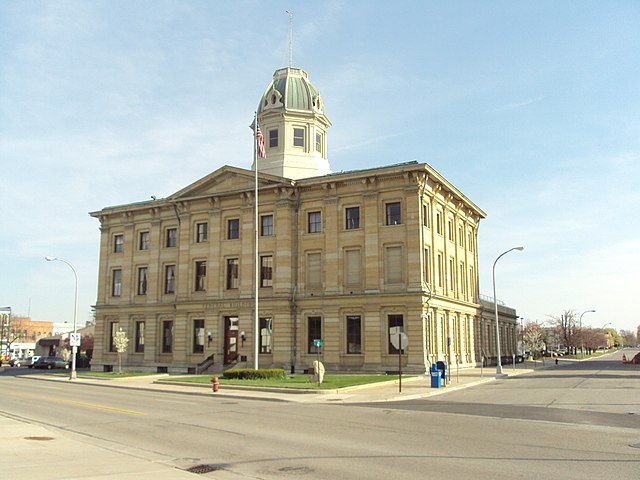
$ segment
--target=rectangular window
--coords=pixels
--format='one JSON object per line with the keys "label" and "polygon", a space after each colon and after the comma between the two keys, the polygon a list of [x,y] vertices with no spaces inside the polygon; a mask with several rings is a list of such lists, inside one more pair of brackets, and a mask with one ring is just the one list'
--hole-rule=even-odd
{"label": "rectangular window", "polygon": [[322,229],[321,212],[308,212],[308,233],[319,233]]}
{"label": "rectangular window", "polygon": [[229,219],[228,222],[227,235],[227,239],[238,239],[239,237],[239,219]]}
{"label": "rectangular window", "polygon": [[124,235],[120,234],[116,234],[115,236],[114,234],[114,250],[113,248],[114,253],[122,253],[124,250]]}
{"label": "rectangular window", "polygon": [[269,130],[269,147],[272,148],[278,147],[278,129],[271,129],[273,130]]}
{"label": "rectangular window", "polygon": [[260,287],[273,287],[273,256],[261,256],[260,259],[261,268],[260,273]]}
{"label": "rectangular window", "polygon": [[122,269],[114,269],[112,272],[112,296],[117,297],[121,296],[122,290]]}
{"label": "rectangular window", "polygon": [[260,323],[259,330],[260,334],[259,351],[262,354],[268,354],[272,353],[272,318],[260,318]]}
{"label": "rectangular window", "polygon": [[347,354],[362,354],[361,322],[361,316],[347,316],[346,318],[347,326],[346,324],[347,342]]}
{"label": "rectangular window", "polygon": [[436,233],[440,235],[442,235],[443,224],[442,223],[442,217],[441,212],[436,212]]}
{"label": "rectangular window", "polygon": [[426,283],[430,285],[431,285],[431,260],[430,249],[425,247],[424,252],[424,278]]}
{"label": "rectangular window", "polygon": [[345,250],[345,285],[349,285],[354,286],[361,284],[361,253],[359,249],[354,249],[350,250]]}
{"label": "rectangular window", "polygon": [[147,231],[143,232],[139,232],[139,244],[138,246],[139,250],[149,250],[150,244],[150,233]]}
{"label": "rectangular window", "polygon": [[321,133],[317,132],[316,131],[315,139],[315,143],[316,151],[322,153],[323,149],[322,147],[323,141],[323,137]]}
{"label": "rectangular window", "polygon": [[449,272],[448,270],[449,278],[449,285],[450,291],[455,291],[456,289],[456,271],[455,266],[454,259],[450,258],[449,261]]}
{"label": "rectangular window", "polygon": [[164,294],[171,294],[175,293],[175,281],[176,265],[165,265],[165,271]]}
{"label": "rectangular window", "polygon": [[391,315],[388,315],[388,325],[389,329],[388,344],[388,354],[399,354],[398,349],[395,348],[391,341],[392,335],[398,336],[399,333],[404,333],[404,328],[403,315],[399,314],[395,314]]}
{"label": "rectangular window", "polygon": [[302,128],[294,128],[293,131],[294,132],[293,139],[293,145],[296,147],[303,147],[305,146],[304,135],[304,129]]}
{"label": "rectangular window", "polygon": [[206,291],[206,261],[195,261],[195,291]]}
{"label": "rectangular window", "polygon": [[350,207],[345,209],[345,218],[346,222],[345,227],[347,230],[354,229],[360,229],[360,211],[359,207]]}
{"label": "rectangular window", "polygon": [[386,203],[386,225],[396,225],[401,224],[401,206],[400,202]]}
{"label": "rectangular window", "polygon": [[116,348],[115,343],[116,334],[119,330],[119,322],[115,321],[111,322],[110,323],[109,346],[109,351],[112,352],[116,352]]}
{"label": "rectangular window", "polygon": [[443,258],[442,253],[438,253],[437,260],[438,287],[443,287],[444,283],[443,282],[444,275],[443,269],[444,265],[443,264]]}
{"label": "rectangular window", "polygon": [[475,292],[476,294],[475,285],[475,278],[474,271],[473,267],[469,267],[469,291],[470,295],[475,302]]}
{"label": "rectangular window", "polygon": [[315,354],[321,348],[314,345],[314,340],[322,340],[321,323],[321,316],[314,316],[312,317],[308,317],[308,353]]}
{"label": "rectangular window", "polygon": [[208,223],[204,222],[206,223],[197,223],[196,226],[196,243],[200,243],[204,242],[208,240]]}
{"label": "rectangular window", "polygon": [[227,266],[226,289],[237,289],[239,286],[239,258],[231,258],[227,260]]}
{"label": "rectangular window", "polygon": [[265,215],[261,216],[261,236],[272,236],[273,234],[273,229],[274,225],[273,220],[274,220],[273,215]]}
{"label": "rectangular window", "polygon": [[163,321],[162,326],[162,353],[171,353],[173,344],[173,321]]}
{"label": "rectangular window", "polygon": [[466,271],[464,263],[461,262],[460,265],[459,269],[460,287],[461,293],[464,295],[466,292]]}
{"label": "rectangular window", "polygon": [[176,247],[177,245],[177,229],[175,228],[168,228],[166,231],[166,239],[165,246],[169,248],[170,247]]}
{"label": "rectangular window", "polygon": [[321,267],[321,253],[307,253],[307,288],[313,289],[322,287]]}
{"label": "rectangular window", "polygon": [[448,240],[450,241],[454,241],[454,231],[453,220],[449,219],[447,223],[447,230]]}
{"label": "rectangular window", "polygon": [[464,231],[462,226],[459,226],[458,229],[458,239],[459,245],[460,247],[464,247]]}
{"label": "rectangular window", "polygon": [[135,328],[135,352],[140,353],[144,352],[144,346],[145,342],[144,338],[145,334],[145,321],[136,321]]}
{"label": "rectangular window", "polygon": [[430,213],[429,206],[423,203],[422,208],[422,217],[423,225],[428,228],[430,228]]}
{"label": "rectangular window", "polygon": [[204,319],[197,319],[193,321],[193,353],[204,353],[205,332]]}
{"label": "rectangular window", "polygon": [[138,270],[138,274],[137,295],[146,295],[147,293],[148,267],[139,267]]}
{"label": "rectangular window", "polygon": [[386,273],[386,284],[397,284],[402,283],[403,279],[402,258],[402,247],[399,246],[386,247],[385,269]]}

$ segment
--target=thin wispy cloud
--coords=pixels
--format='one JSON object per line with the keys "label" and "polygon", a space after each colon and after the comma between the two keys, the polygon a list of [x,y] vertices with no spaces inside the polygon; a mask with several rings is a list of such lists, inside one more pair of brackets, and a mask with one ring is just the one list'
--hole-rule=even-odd
{"label": "thin wispy cloud", "polygon": [[496,108],[496,112],[504,112],[519,109],[543,101],[546,97],[543,95],[539,95],[539,96],[522,101],[510,103],[500,106]]}

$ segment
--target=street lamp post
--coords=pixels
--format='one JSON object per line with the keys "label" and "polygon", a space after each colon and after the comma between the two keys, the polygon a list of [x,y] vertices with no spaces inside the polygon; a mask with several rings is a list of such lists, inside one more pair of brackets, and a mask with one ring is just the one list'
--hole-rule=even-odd
{"label": "street lamp post", "polygon": [[582,327],[582,317],[587,313],[594,313],[597,311],[592,309],[593,310],[589,310],[585,311],[580,315],[579,320],[580,335],[581,343],[581,353],[580,357],[583,358],[584,356],[584,337]]}
{"label": "street lamp post", "polygon": [[[604,330],[607,325],[611,325],[612,323],[613,322],[608,322],[604,324],[601,328],[604,334]],[[609,344],[607,342],[607,349],[609,348]],[[607,333],[606,335],[608,335]]]}
{"label": "street lamp post", "polygon": [[501,353],[500,348],[500,339],[499,324],[498,311],[496,291],[495,272],[496,265],[498,261],[501,257],[514,250],[522,251],[525,248],[522,246],[517,246],[519,247],[514,247],[504,252],[498,256],[494,262],[493,267],[492,273],[493,277],[493,286],[494,308],[495,319],[496,329],[496,342],[497,362],[496,375],[502,375]]}
{"label": "street lamp post", "polygon": [[[72,264],[65,260],[60,258],[50,256],[46,256],[45,259],[47,261],[59,261],[64,263],[70,267],[73,272],[75,279],[74,311],[73,320],[73,327],[74,339],[77,335],[77,321],[78,299],[78,278],[77,273],[75,269]],[[76,361],[77,345],[74,344],[72,347],[72,362],[70,376],[69,380],[74,380],[76,377]]]}
{"label": "street lamp post", "polygon": [[427,312],[425,315],[424,311],[421,315],[422,324],[423,344],[423,358],[425,369],[425,375],[429,376],[430,366],[429,358],[428,340],[427,329],[429,325],[429,315],[430,301],[432,297],[432,292],[430,287],[427,282],[426,284],[429,294],[427,301]]}

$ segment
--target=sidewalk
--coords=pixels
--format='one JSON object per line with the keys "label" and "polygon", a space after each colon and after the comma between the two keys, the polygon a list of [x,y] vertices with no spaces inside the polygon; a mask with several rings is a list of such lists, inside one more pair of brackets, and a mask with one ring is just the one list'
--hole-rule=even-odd
{"label": "sidewalk", "polygon": [[[33,478],[33,471],[45,472],[48,479],[122,480],[151,478],[155,480],[194,478],[194,474],[171,465],[162,457],[149,461],[147,451],[144,458],[125,448],[121,450],[111,444],[103,444],[98,440],[29,422],[19,418],[0,415],[0,429],[3,433],[3,477],[16,480]],[[430,377],[421,376],[402,379],[402,393],[397,378],[388,382],[348,388],[337,391],[309,391],[305,393],[281,389],[262,389],[221,386],[217,393],[213,393],[210,385],[199,386],[192,384],[159,382],[160,379],[167,379],[168,375],[159,375],[108,380],[78,377],[73,383],[90,384],[97,387],[152,390],[175,394],[208,396],[212,398],[240,398],[271,401],[320,403],[324,402],[339,403],[389,402],[430,397],[492,381],[496,378],[494,366],[483,369],[475,368],[454,370],[446,387],[430,388]],[[21,378],[35,381],[70,382],[67,376],[27,375]],[[221,470],[210,474],[218,480],[239,480],[238,476],[229,471]],[[515,369],[504,368],[504,372],[509,376],[526,374],[534,370],[521,365]]]}
{"label": "sidewalk", "polygon": [[[429,376],[420,375],[402,379],[401,388],[397,376],[389,375],[389,381],[344,388],[337,390],[325,390],[315,389],[301,390],[281,388],[265,388],[221,385],[218,392],[213,393],[211,384],[197,384],[175,381],[171,381],[171,375],[164,374],[106,380],[79,376],[72,382],[110,388],[138,389],[160,391],[179,394],[253,399],[260,400],[306,403],[338,402],[351,403],[388,402],[430,397],[496,380],[495,367],[453,369],[444,387],[431,389]],[[504,377],[526,374],[534,371],[532,363],[518,364],[514,370],[512,366],[503,366]],[[33,380],[64,382],[71,381],[65,376],[39,375],[30,375],[22,378]],[[543,368],[539,361],[536,368]]]}

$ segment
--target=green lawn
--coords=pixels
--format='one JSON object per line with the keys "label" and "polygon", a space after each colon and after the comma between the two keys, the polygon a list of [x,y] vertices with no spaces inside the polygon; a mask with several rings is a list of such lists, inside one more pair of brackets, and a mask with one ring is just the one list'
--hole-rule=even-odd
{"label": "green lawn", "polygon": [[[335,389],[353,386],[396,380],[399,377],[391,375],[325,375],[323,382],[319,387],[317,383],[310,383],[308,375],[296,375],[281,379],[271,379],[249,380],[227,379],[223,377],[219,377],[220,385],[229,385],[266,387],[279,388],[304,389]],[[197,376],[168,377],[159,380],[164,381],[211,384],[212,375],[201,375]]]}

